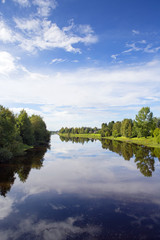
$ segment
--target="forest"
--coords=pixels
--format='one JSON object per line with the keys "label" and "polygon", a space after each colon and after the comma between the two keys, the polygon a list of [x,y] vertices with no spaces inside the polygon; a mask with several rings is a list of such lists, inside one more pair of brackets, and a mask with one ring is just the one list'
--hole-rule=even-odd
{"label": "forest", "polygon": [[0,160],[3,161],[9,159],[13,158],[12,157],[24,154],[24,151],[29,148],[33,146],[36,146],[43,145],[49,142],[50,138],[50,132],[47,130],[46,125],[41,116],[37,115],[28,116],[27,112],[23,109],[24,110],[21,110],[19,114],[15,114],[7,108],[4,107],[0,105]]}
{"label": "forest", "polygon": [[102,123],[101,128],[94,127],[94,128],[89,127],[73,128],[62,127],[59,131],[59,135],[64,135],[64,134],[68,135],[83,134],[95,134],[95,136],[99,134],[100,138],[115,137],[113,138],[123,137],[131,139],[132,138],[145,138],[150,137],[154,138],[157,144],[160,144],[160,118],[154,117],[152,112],[151,112],[149,107],[142,107],[136,116],[134,120],[126,118],[121,121],[113,121],[106,123]]}

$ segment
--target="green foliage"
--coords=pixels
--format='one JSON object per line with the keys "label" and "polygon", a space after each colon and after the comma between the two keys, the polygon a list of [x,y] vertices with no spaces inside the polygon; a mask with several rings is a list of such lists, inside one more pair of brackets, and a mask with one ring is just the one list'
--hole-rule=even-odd
{"label": "green foliage", "polygon": [[145,138],[150,135],[150,132],[153,128],[154,130],[153,114],[154,113],[150,112],[150,108],[148,107],[143,107],[138,113],[138,115],[136,115],[136,119],[134,123],[134,124],[137,134],[138,137],[145,137]]}
{"label": "green foliage", "polygon": [[40,116],[36,115],[32,115],[30,118],[30,119],[32,126],[34,138],[34,145],[44,144],[48,142],[49,142],[50,136],[50,132],[47,130],[45,122],[43,120]]}
{"label": "green foliage", "polygon": [[120,137],[121,135],[121,123],[122,122],[118,121],[113,124],[112,135],[114,137]]}
{"label": "green foliage", "polygon": [[12,158],[13,156],[12,152],[7,148],[3,147],[4,148],[0,148],[0,160],[2,161],[7,160]]}
{"label": "green foliage", "polygon": [[16,132],[15,119],[14,114],[7,108],[3,108],[5,107],[0,106],[0,147],[6,147],[8,148],[12,144],[16,137]]}
{"label": "green foliage", "polygon": [[19,131],[19,133],[22,138],[23,143],[28,145],[32,145],[34,143],[34,139],[32,125],[27,113],[25,110],[22,110],[18,116],[16,120],[18,129]]}
{"label": "green foliage", "polygon": [[0,159],[2,160],[9,159],[15,154],[18,152],[17,145],[16,147],[18,137],[17,135],[17,131],[15,117],[13,113],[7,108],[5,108],[2,106],[0,106]]}
{"label": "green foliage", "polygon": [[98,133],[99,131],[99,129],[95,127],[93,128],[89,127],[85,127],[77,128],[79,127],[74,128],[70,128],[64,127],[66,128],[62,127],[59,131],[60,134],[85,134]]}
{"label": "green foliage", "polygon": [[110,137],[112,134],[113,126],[115,122],[113,121],[112,121],[108,123],[108,128],[110,132]]}
{"label": "green foliage", "polygon": [[149,154],[149,150],[148,148],[144,148],[140,147],[136,149],[135,154],[135,158],[134,162],[135,161],[137,165],[137,169],[140,169],[141,173],[145,176],[147,177],[151,177],[152,176],[152,172],[155,170],[154,163],[155,163],[154,158]]}
{"label": "green foliage", "polygon": [[154,137],[155,137],[158,144],[160,144],[160,129],[158,128],[156,128],[153,133]]}
{"label": "green foliage", "polygon": [[132,120],[130,119],[124,119],[121,124],[121,134],[122,136],[130,138],[132,135],[132,125],[133,127]]}
{"label": "green foliage", "polygon": [[[4,106],[0,106],[0,160],[6,160],[11,158],[14,156],[21,155],[24,151],[24,144],[32,145],[34,144],[48,142],[50,137],[50,134],[48,130],[47,132],[46,126],[44,122],[41,118],[42,117],[38,116],[34,115],[34,116],[30,118],[34,121],[32,123],[25,110],[22,110],[18,116],[16,116],[7,108],[2,107]],[[32,119],[36,119],[35,121]]]}

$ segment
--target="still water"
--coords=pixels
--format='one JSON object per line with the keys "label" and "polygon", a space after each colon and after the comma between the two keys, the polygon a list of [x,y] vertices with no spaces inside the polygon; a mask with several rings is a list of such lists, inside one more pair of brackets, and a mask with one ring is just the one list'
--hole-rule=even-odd
{"label": "still water", "polygon": [[80,139],[65,139],[55,135],[52,136],[50,149],[40,148],[31,151],[24,157],[14,159],[11,163],[0,163],[0,240],[113,240],[117,240],[121,239],[126,240],[156,240],[160,239],[160,150],[141,147],[134,145],[117,142],[107,141],[92,141]]}

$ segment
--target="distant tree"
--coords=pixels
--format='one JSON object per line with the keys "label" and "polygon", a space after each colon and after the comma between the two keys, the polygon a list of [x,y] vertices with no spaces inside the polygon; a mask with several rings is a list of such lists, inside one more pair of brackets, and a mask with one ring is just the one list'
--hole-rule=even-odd
{"label": "distant tree", "polygon": [[62,127],[59,131],[60,133],[64,133],[65,131],[64,127]]}
{"label": "distant tree", "polygon": [[108,123],[108,127],[111,131],[115,122],[113,121],[112,121]]}
{"label": "distant tree", "polygon": [[65,129],[64,133],[65,131],[65,133],[69,133],[69,130],[66,126]]}
{"label": "distant tree", "polygon": [[79,129],[77,127],[74,129],[74,133],[77,134],[79,133]]}
{"label": "distant tree", "polygon": [[86,134],[90,133],[89,132],[89,128],[86,128],[85,131]]}

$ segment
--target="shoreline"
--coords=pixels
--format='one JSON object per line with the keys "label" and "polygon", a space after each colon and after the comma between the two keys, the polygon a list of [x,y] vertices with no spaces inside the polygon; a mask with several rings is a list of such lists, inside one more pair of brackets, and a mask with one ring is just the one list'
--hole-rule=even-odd
{"label": "shoreline", "polygon": [[133,138],[119,137],[115,138],[111,136],[109,137],[101,137],[101,134],[75,134],[69,133],[71,134],[65,133],[58,133],[59,136],[66,137],[76,137],[83,138],[96,139],[100,140],[105,139],[119,141],[128,143],[132,143],[143,146],[154,148],[160,148],[160,144],[156,143],[156,139],[154,137],[140,138]]}

